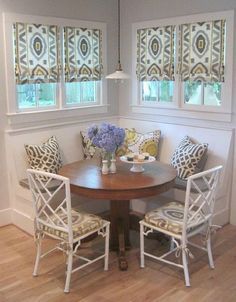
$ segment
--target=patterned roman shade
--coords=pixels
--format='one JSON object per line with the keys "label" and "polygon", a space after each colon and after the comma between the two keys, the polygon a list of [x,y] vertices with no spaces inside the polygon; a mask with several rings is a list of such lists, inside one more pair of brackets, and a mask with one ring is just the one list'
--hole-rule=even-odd
{"label": "patterned roman shade", "polygon": [[186,24],[180,25],[179,54],[179,71],[182,81],[189,81],[220,82],[224,82],[224,53],[225,31],[225,20],[217,20],[215,21],[211,21]]}
{"label": "patterned roman shade", "polygon": [[64,27],[64,46],[65,68],[65,81],[68,82],[95,81],[101,80],[102,72],[102,34],[101,30],[97,29],[78,28],[70,27]]}
{"label": "patterned roman shade", "polygon": [[38,83],[55,83],[60,81],[60,67],[59,44],[59,30],[58,26],[52,25],[33,24],[21,23],[16,23],[13,25],[14,35],[15,57],[15,78],[17,84]]}
{"label": "patterned roman shade", "polygon": [[137,77],[139,81],[151,81],[170,80],[174,80],[174,46],[175,26],[163,26],[165,27],[160,27],[140,29],[137,32],[137,64],[136,69]]}

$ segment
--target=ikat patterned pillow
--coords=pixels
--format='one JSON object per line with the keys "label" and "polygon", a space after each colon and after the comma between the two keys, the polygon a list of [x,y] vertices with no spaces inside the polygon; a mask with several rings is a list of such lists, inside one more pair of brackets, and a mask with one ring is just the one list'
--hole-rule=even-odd
{"label": "ikat patterned pillow", "polygon": [[[57,174],[62,165],[62,161],[61,159],[59,145],[55,136],[50,137],[46,142],[41,145],[31,145],[27,144],[26,143],[25,148],[27,155],[29,164],[31,169],[39,170],[52,173]],[[42,180],[47,181],[47,178],[42,177]]]}
{"label": "ikat patterned pillow", "polygon": [[173,155],[172,156],[171,161],[171,165],[176,168],[178,176],[182,179],[186,179],[197,172],[197,166],[201,160],[203,156],[205,156],[206,153],[208,148],[208,144],[207,143],[197,144],[193,143],[189,137],[185,136],[183,140],[181,141],[179,145],[175,150]]}

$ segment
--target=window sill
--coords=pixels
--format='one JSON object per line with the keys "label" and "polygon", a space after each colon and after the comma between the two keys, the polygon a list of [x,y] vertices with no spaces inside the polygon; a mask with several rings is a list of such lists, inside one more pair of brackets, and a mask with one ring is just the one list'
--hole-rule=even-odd
{"label": "window sill", "polygon": [[171,107],[166,108],[153,106],[133,105],[132,108],[132,112],[137,114],[158,115],[177,117],[196,119],[213,121],[230,122],[232,117],[230,112],[210,112],[185,109],[180,108],[182,109],[170,108]]}
{"label": "window sill", "polygon": [[80,117],[80,121],[94,115],[108,113],[108,105],[94,105],[92,106],[86,106],[74,108],[50,109],[51,110],[29,112],[7,113],[8,121],[9,125],[15,128],[25,127],[33,125],[34,126],[39,126],[43,124],[45,126],[53,122],[57,121],[58,124],[62,124],[67,122],[68,120],[72,122],[79,119],[76,118]]}

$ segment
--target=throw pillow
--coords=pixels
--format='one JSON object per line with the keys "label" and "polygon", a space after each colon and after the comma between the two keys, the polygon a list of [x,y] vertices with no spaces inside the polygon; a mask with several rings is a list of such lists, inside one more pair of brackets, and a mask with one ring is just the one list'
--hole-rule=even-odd
{"label": "throw pillow", "polygon": [[[86,132],[85,131],[81,131],[80,133],[81,135],[82,147],[83,151],[84,159],[99,158],[102,156],[102,150],[97,147],[93,145]],[[118,148],[116,152],[116,156],[122,156],[126,154],[128,149],[127,140],[127,135],[125,135],[125,139],[123,144],[119,147]],[[127,134],[127,129],[125,129],[125,133]]]}
{"label": "throw pillow", "polygon": [[156,157],[157,158],[159,151],[158,145],[160,140],[161,132],[160,130],[157,130],[143,134],[138,132],[137,133],[135,129],[130,129],[127,133],[127,142],[129,151],[133,152],[144,153],[142,152],[147,152],[152,156]]}
{"label": "throw pillow", "polygon": [[[172,156],[171,161],[171,165],[175,167],[177,169],[177,173],[180,178],[185,179],[199,171],[198,170],[197,165],[198,165],[203,156],[207,152],[208,144],[205,143],[201,144],[197,144],[193,143],[189,137],[185,136],[183,140],[181,141],[179,145],[175,150],[173,155]],[[205,165],[200,164],[203,166]]]}
{"label": "throw pillow", "polygon": [[99,158],[101,157],[101,150],[93,145],[91,141],[87,135],[87,133],[85,131],[81,131],[80,134],[81,134],[81,138],[83,154],[84,159]]}
{"label": "throw pillow", "polygon": [[[26,143],[25,148],[27,155],[29,164],[32,169],[34,169],[52,173],[57,174],[62,165],[62,162],[60,154],[59,145],[55,136],[50,137],[46,142],[41,145],[31,145],[27,144]],[[47,178],[41,177],[42,180],[47,181]]]}

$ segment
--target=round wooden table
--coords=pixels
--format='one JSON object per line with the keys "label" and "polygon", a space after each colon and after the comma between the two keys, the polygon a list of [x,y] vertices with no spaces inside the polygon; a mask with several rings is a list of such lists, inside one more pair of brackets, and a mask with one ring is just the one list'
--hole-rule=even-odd
{"label": "round wooden table", "polygon": [[101,168],[97,159],[90,160],[84,160],[71,163],[64,166],[60,169],[59,174],[69,178],[72,192],[79,195],[99,200],[100,199],[110,200],[111,239],[110,245],[112,249],[119,249],[119,265],[121,270],[126,270],[128,266],[125,256],[125,249],[130,247],[129,235],[130,223],[130,199],[146,197],[157,195],[168,190],[173,186],[176,175],[176,170],[169,165],[156,161],[149,164],[145,164],[143,173],[130,172],[131,165],[117,160],[117,173],[102,175]]}

